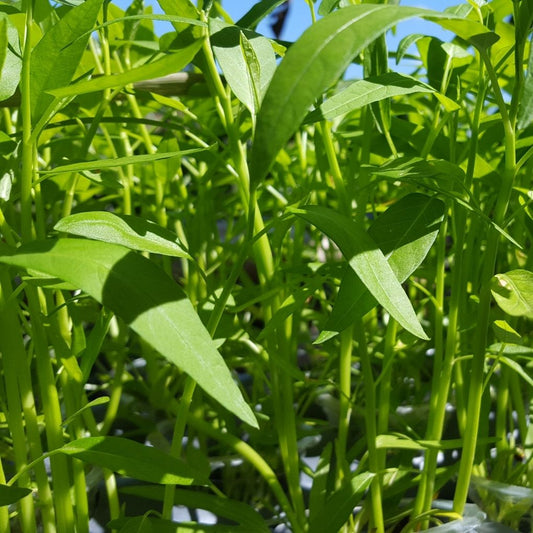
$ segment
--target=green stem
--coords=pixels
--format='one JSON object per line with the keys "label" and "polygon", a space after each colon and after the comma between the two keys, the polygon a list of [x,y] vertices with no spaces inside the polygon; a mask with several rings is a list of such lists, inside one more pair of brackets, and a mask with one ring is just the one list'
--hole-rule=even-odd
{"label": "green stem", "polygon": [[[509,404],[510,396],[509,391],[509,369],[506,365],[500,364],[500,377],[497,390],[496,421],[495,436],[498,440],[496,444],[497,457],[496,464],[491,477],[496,480],[502,479],[502,475],[505,475],[507,465],[509,461],[509,453],[510,444],[507,438],[507,419],[509,411]],[[512,417],[511,419],[511,432],[512,430]]]}
{"label": "green stem", "polygon": [[[337,485],[341,486],[350,475],[350,468],[346,461],[347,439],[351,416],[351,381],[353,334],[353,327],[349,327],[341,333],[341,344],[339,358],[339,423],[336,446],[337,460]],[[349,217],[351,213],[350,200],[345,187],[332,136],[331,130],[328,122],[322,121],[319,126],[330,170],[335,187],[340,208]]]}
{"label": "green stem", "polygon": [[[13,443],[13,450],[20,487],[31,488],[31,482],[27,468],[27,440],[25,432],[21,396],[22,392],[19,388],[17,367],[22,363],[17,356],[19,352],[19,328],[13,321],[17,315],[16,311],[8,307],[9,296],[11,292],[11,282],[4,266],[0,270],[2,277],[0,281],[0,350],[2,354],[2,362],[7,404],[7,411],[5,415]],[[34,504],[32,494],[19,501],[21,530],[25,533],[34,533],[36,529]]]}
{"label": "green stem", "polygon": [[[207,329],[212,338],[214,336],[228,299],[241,271],[249,250],[248,244],[251,242],[253,234],[253,222],[249,219],[248,238],[245,244],[241,246],[238,258],[233,266],[232,270],[219,298],[217,300],[208,322]],[[171,450],[171,454],[176,457],[180,457],[182,452],[183,438],[185,433],[187,418],[189,416],[194,416],[190,412],[190,408],[196,386],[196,382],[189,376],[187,376],[183,394],[179,404],[172,440]],[[170,519],[174,501],[175,485],[166,485],[165,490],[163,509],[163,518]]]}
{"label": "green stem", "polygon": [[[492,225],[487,230],[487,244],[483,265],[479,305],[469,388],[466,429],[463,439],[464,443],[454,501],[454,511],[460,514],[464,511],[475,459],[475,454],[479,424],[479,416],[483,394],[485,353],[490,314],[491,298],[490,281],[495,272],[496,261],[499,241],[499,235]],[[495,223],[501,226],[504,220],[511,194],[515,174],[516,158],[516,148],[515,133],[499,86],[497,77],[486,51],[481,50],[480,54],[485,64],[495,98],[499,106],[505,133],[505,164],[499,193],[495,208],[494,217]]]}
{"label": "green stem", "polygon": [[108,434],[116,418],[120,405],[123,387],[123,377],[125,365],[125,355],[122,353],[117,354],[118,359],[116,362],[114,370],[114,377],[109,401],[102,426],[100,430],[100,435],[104,435]]}
{"label": "green stem", "polygon": [[[390,409],[390,399],[392,388],[391,378],[392,374],[392,366],[394,355],[394,350],[396,342],[397,326],[397,321],[390,317],[386,332],[385,339],[384,353],[382,371],[379,377],[380,382],[379,395],[379,406],[377,428],[378,434],[384,434],[388,432]],[[384,469],[386,465],[385,461],[386,457],[385,449],[380,455],[380,469]]]}
{"label": "green stem", "polygon": [[[5,303],[5,310],[6,316],[0,319],[5,328],[2,336],[6,335],[6,342],[9,342],[9,348],[2,350],[6,357],[13,357],[17,362],[17,371],[23,412],[31,461],[42,456],[41,433],[36,409],[29,363],[23,339],[24,335],[17,317],[18,311],[12,296],[10,279],[6,269],[0,271],[2,291],[6,298]],[[47,472],[43,464],[38,464],[35,469],[35,473],[42,512],[42,520],[44,532],[55,532],[54,503]]]}
{"label": "green stem", "polygon": [[[426,439],[439,441],[442,437],[444,427],[447,402],[451,385],[455,359],[458,344],[460,311],[464,302],[466,287],[465,267],[464,263],[465,257],[465,228],[467,224],[467,218],[465,210],[461,206],[453,205],[452,218],[454,222],[455,249],[452,273],[451,294],[448,312],[448,324],[443,358],[439,357],[440,351],[436,349],[432,383],[432,390]],[[433,498],[437,465],[437,450],[426,450],[423,470],[412,517],[414,521],[420,515],[430,510]],[[480,118],[485,98],[485,86],[482,65],[478,75],[480,82],[472,123],[471,142],[466,174],[465,187],[468,191],[472,183],[476,158]],[[444,303],[443,282],[442,276],[444,267],[442,254],[445,243],[445,226],[441,232],[441,246],[439,250],[439,279],[437,291],[437,297],[441,307]],[[436,312],[436,321],[443,319],[443,309]],[[461,394],[463,390],[458,390],[457,394]]]}
{"label": "green stem", "polygon": [[320,130],[324,145],[325,150],[336,191],[339,203],[341,208],[344,213],[349,214],[351,209],[342,174],[338,161],[333,143],[331,130],[327,122],[323,121],[319,125]]}
{"label": "green stem", "polygon": [[349,327],[341,333],[341,345],[339,357],[339,423],[336,446],[337,458],[337,476],[338,486],[342,485],[349,478],[350,472],[349,465],[346,460],[346,455],[348,436],[352,409],[351,392],[352,352],[353,344],[353,327]]}
{"label": "green stem", "polygon": [[197,418],[190,414],[187,420],[189,424],[200,432],[226,445],[248,462],[255,468],[267,483],[273,493],[276,497],[281,507],[286,512],[287,517],[291,524],[298,524],[298,518],[295,514],[289,501],[276,475],[270,466],[261,455],[245,442],[230,434],[223,432],[207,423]]}
{"label": "green stem", "polygon": [[[9,510],[8,506],[2,506],[0,509],[0,530],[6,533],[10,533],[11,531],[9,516]],[[6,484],[6,480],[2,462],[0,460],[0,484],[4,485]]]}
{"label": "green stem", "polygon": [[[202,51],[206,60],[207,74],[216,92],[216,97],[220,104],[221,116],[226,128],[229,139],[233,161],[239,178],[239,190],[243,205],[247,210],[247,217],[253,220],[254,232],[258,237],[253,246],[253,252],[262,289],[268,289],[275,278],[274,260],[269,240],[264,230],[264,224],[260,209],[255,198],[255,191],[250,191],[250,180],[246,157],[245,147],[240,139],[239,127],[234,118],[231,97],[226,91],[218,73],[209,41],[205,39]],[[281,455],[294,510],[297,520],[291,524],[295,532],[303,530],[305,521],[305,506],[300,484],[299,467],[299,454],[297,442],[292,380],[271,358],[270,367],[272,382],[272,394],[274,406],[274,414]],[[290,348],[290,330],[286,329],[282,331],[274,331],[266,340],[267,352],[277,351],[281,357],[293,364]],[[282,295],[278,295],[265,305],[265,320],[268,322],[280,307]]]}
{"label": "green stem", "polygon": [[25,28],[20,86],[21,96],[21,103],[20,108],[22,119],[22,161],[20,185],[21,219],[21,232],[23,240],[28,241],[32,239],[32,199],[31,195],[32,191],[33,179],[34,146],[32,140],[31,95],[31,83],[30,79],[31,59],[31,48],[33,17],[33,0],[27,0],[24,2],[25,14]]}
{"label": "green stem", "polygon": [[358,344],[358,351],[361,361],[361,366],[363,374],[363,382],[365,398],[365,407],[364,414],[368,455],[369,471],[376,474],[370,487],[371,497],[370,501],[372,520],[371,528],[378,533],[384,533],[385,529],[384,525],[381,486],[381,482],[379,474],[379,467],[380,459],[376,444],[377,438],[375,384],[370,356],[368,349],[364,325],[362,319],[357,319],[355,326],[355,337]]}
{"label": "green stem", "polygon": [[[43,323],[43,311],[45,311],[45,303],[41,303],[37,288],[29,285],[26,288],[32,331],[32,338],[36,356],[38,377],[45,422],[45,428],[49,451],[62,447],[64,443],[62,428],[62,418],[58,391],[56,385],[54,373],[48,348],[48,342]],[[72,504],[70,496],[70,477],[68,459],[63,456],[54,456],[51,460],[51,465],[54,487],[54,501],[56,509],[57,531],[61,533],[68,533],[74,530],[74,517]]]}
{"label": "green stem", "polygon": [[[194,393],[196,387],[196,383],[189,375],[186,379],[184,391],[180,400],[173,433],[170,454],[175,457],[180,457],[181,455],[187,420]],[[175,485],[167,485],[165,489],[162,516],[165,519],[170,520],[172,515],[172,508],[174,504]]]}

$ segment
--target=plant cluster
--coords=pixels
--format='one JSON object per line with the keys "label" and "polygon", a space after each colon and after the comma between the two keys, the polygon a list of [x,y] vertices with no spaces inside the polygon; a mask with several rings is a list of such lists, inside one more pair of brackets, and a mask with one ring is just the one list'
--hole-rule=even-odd
{"label": "plant cluster", "polygon": [[[306,0],[314,22],[295,43],[267,38],[255,30],[284,1],[260,0],[237,22],[231,21],[220,0],[159,0],[163,16],[136,0],[124,11],[105,0],[24,0],[0,3],[0,435],[0,531],[87,533],[95,523],[119,532],[267,532],[285,527],[294,533],[420,531],[442,524],[439,531],[482,530],[485,519],[528,532],[533,526],[532,434],[530,420],[533,299],[533,187],[533,56],[530,52],[533,0],[470,0],[444,12],[401,6],[398,1]],[[416,17],[453,32],[449,41],[412,33],[389,51],[385,33]],[[354,62],[362,66],[363,80],[347,80],[344,72]],[[153,31],[156,19],[172,23],[172,30],[159,36]],[[410,76],[393,71],[406,58],[415,65]],[[214,524],[202,523],[200,510],[209,511]],[[175,518],[177,506],[188,511],[188,518]]]}

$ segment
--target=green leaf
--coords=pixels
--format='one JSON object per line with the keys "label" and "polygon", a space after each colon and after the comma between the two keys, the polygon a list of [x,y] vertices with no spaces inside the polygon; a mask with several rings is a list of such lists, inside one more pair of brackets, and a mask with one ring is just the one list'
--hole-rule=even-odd
{"label": "green leaf", "polygon": [[522,378],[530,387],[533,387],[533,380],[530,375],[526,372],[518,362],[514,360],[504,356],[499,356],[497,360],[506,365]]}
{"label": "green leaf", "polygon": [[519,249],[523,248],[510,234],[494,223],[492,219],[480,209],[469,191],[465,189],[464,182],[465,173],[460,167],[445,160],[425,160],[418,157],[401,157],[379,166],[370,166],[372,174],[393,181],[400,181],[416,185],[430,191],[435,191],[440,195],[445,196],[477,216],[485,223],[490,225],[504,237]]}
{"label": "green leaf", "polygon": [[[123,519],[126,521],[119,525],[109,526],[114,530],[119,530],[119,533],[153,533],[155,524],[153,522],[153,518],[145,515],[144,516],[134,517]],[[170,531],[175,532],[175,523],[168,521],[163,521],[161,518],[160,522],[167,522],[167,525],[174,527]],[[165,531],[163,524],[158,524],[158,527],[157,531]]]}
{"label": "green leaf", "polygon": [[285,0],[261,0],[253,5],[253,7],[239,19],[236,25],[242,27],[254,29],[259,23],[263,19],[267,16],[277,7],[282,4]]}
{"label": "green leaf", "polygon": [[0,506],[5,506],[13,504],[30,494],[31,494],[32,490],[31,489],[14,486],[4,485],[6,484],[0,484]]}
{"label": "green leaf", "polygon": [[521,336],[504,320],[495,320],[492,325],[496,338],[503,343],[514,344],[519,344],[521,340]]}
{"label": "green leaf", "polygon": [[35,242],[14,250],[4,245],[0,247],[0,261],[24,268],[31,268],[62,279],[81,289],[118,315],[135,331],[171,362],[187,373],[210,395],[231,412],[252,426],[257,427],[257,422],[250,408],[245,402],[226,365],[190,302],[176,283],[151,261],[119,245],[82,239],[61,239]]}
{"label": "green leaf", "polygon": [[119,533],[224,533],[250,533],[252,530],[232,525],[207,524],[191,523],[179,523],[172,521],[144,515],[145,516],[125,517],[113,520],[106,525],[111,530],[118,530]]}
{"label": "green leaf", "polygon": [[[513,505],[521,505],[522,512],[521,516],[533,506],[533,489],[526,487],[499,482],[491,479],[487,479],[476,476],[472,476],[472,483],[475,488],[485,490],[502,502],[503,502]],[[528,507],[522,507],[524,504]]]}
{"label": "green leaf", "polygon": [[[406,436],[401,435],[393,435],[383,434],[377,436],[376,441],[376,447],[379,449],[399,449],[422,450],[425,448],[417,441],[410,438]],[[459,446],[462,444],[459,440]]]}
{"label": "green leaf", "polygon": [[[247,504],[230,499],[223,499],[217,496],[197,491],[192,491],[181,489],[177,489],[174,494],[174,505],[182,505],[191,509],[202,509],[210,512],[217,516],[234,522],[240,525],[234,528],[240,527],[250,532],[264,533],[268,533],[269,529],[260,514]],[[121,489],[120,492],[126,494],[134,495],[156,501],[162,501],[164,496],[164,487],[156,486],[129,486]]]}
{"label": "green leaf", "polygon": [[410,34],[403,38],[400,42],[397,49],[395,59],[396,64],[397,66],[406,54],[409,48],[419,40],[427,37],[423,34]]}
{"label": "green leaf", "polygon": [[65,427],[69,425],[74,420],[78,417],[85,411],[93,408],[97,406],[102,405],[109,403],[110,399],[108,396],[101,396],[87,403],[81,408],[64,420],[62,425]]}
{"label": "green leaf", "polygon": [[374,77],[356,81],[343,91],[332,96],[306,117],[305,123],[310,123],[326,119],[330,120],[374,102],[400,95],[416,93],[432,93],[442,102],[448,112],[460,109],[459,105],[434,89],[430,86],[411,77],[393,72]]}
{"label": "green leaf", "polygon": [[[462,448],[464,443],[462,439],[449,439],[440,441],[432,440],[415,440],[405,435],[397,434],[383,434],[376,437],[376,447],[379,449],[408,449],[417,451],[426,449],[443,450],[448,450]],[[500,439],[493,437],[479,439],[477,446],[484,446],[496,442]]]}
{"label": "green leaf", "polygon": [[517,119],[517,129],[520,130],[524,129],[530,124],[533,119],[533,53],[531,52],[533,44],[533,34],[530,43],[530,49],[527,72],[524,80],[522,94],[519,103],[519,109]]}
{"label": "green leaf", "polygon": [[501,309],[508,314],[512,316],[524,316],[529,318],[533,318],[533,273],[529,271],[521,269],[517,269],[503,274],[497,274],[491,281],[491,290],[494,298]]}
{"label": "green leaf", "polygon": [[6,25],[7,42],[4,59],[0,73],[0,101],[10,98],[15,92],[19,84],[22,66],[20,42],[17,29],[5,14],[1,13],[0,16]]}
{"label": "green leaf", "polygon": [[390,5],[363,4],[343,8],[324,17],[310,27],[287,52],[273,76],[257,118],[257,124],[250,162],[252,183],[257,184],[263,180],[279,151],[300,125],[308,110],[322,94],[327,89],[338,80],[357,54],[378,37],[401,21],[418,16],[423,16],[456,32],[463,38],[485,31],[484,26],[471,21],[464,21],[452,15],[410,7]]}
{"label": "green leaf", "polygon": [[[244,30],[236,26],[230,25],[219,19],[210,19],[209,24],[211,35],[211,42],[215,56],[229,85],[236,96],[254,115],[257,110],[258,104],[261,100],[276,68],[276,61],[274,51],[268,39],[250,30]],[[246,39],[255,57],[251,57],[250,51],[247,52],[241,44],[243,38]]]}
{"label": "green leaf", "polygon": [[87,437],[73,441],[56,450],[57,452],[71,456],[90,464],[109,469],[119,474],[140,480],[153,483],[187,485],[194,483],[204,483],[208,480],[197,478],[192,468],[182,460],[172,456],[156,448],[144,445],[128,439],[117,437]]}
{"label": "green leaf", "polygon": [[119,215],[104,211],[97,211],[71,215],[62,219],[54,226],[55,230],[96,240],[118,244],[134,250],[171,256],[190,258],[175,234],[153,222],[139,217],[128,215]]}
{"label": "green leaf", "polygon": [[318,9],[318,13],[320,16],[324,16],[328,14],[334,10],[338,5],[340,1],[341,0],[322,0],[322,1]]}
{"label": "green leaf", "polygon": [[[163,21],[173,23],[177,23],[202,27],[207,27],[207,23],[193,18],[171,15],[157,14],[151,13],[149,14],[142,14],[130,15],[116,18],[105,23],[97,25],[93,30],[99,30],[114,24],[136,20],[152,20]],[[136,42],[134,40],[127,42]]]}
{"label": "green leaf", "polygon": [[314,225],[336,243],[351,267],[377,301],[407,330],[416,336],[426,340],[428,339],[419,322],[411,304],[401,285],[382,252],[371,237],[353,220],[333,210],[319,206],[306,206],[293,210],[295,213]]}
{"label": "green leaf", "polygon": [[0,13],[0,72],[2,71],[3,67],[6,57],[8,49],[8,34],[7,30],[8,26],[8,18],[4,13]]}
{"label": "green leaf", "polygon": [[[44,35],[34,48],[31,55],[30,90],[32,117],[36,123],[48,107],[55,99],[48,93],[50,89],[55,89],[65,85],[70,82],[86,49],[91,30],[94,26],[103,0],[87,0],[79,6],[71,9],[50,29]],[[80,38],[83,34],[85,38]]]}
{"label": "green leaf", "polygon": [[338,531],[346,522],[349,516],[353,513],[353,509],[361,499],[370,485],[375,475],[368,472],[354,476],[350,479],[349,483],[333,493],[326,501],[323,508],[315,515],[313,520],[309,523],[309,533],[322,533],[328,531]]}
{"label": "green leaf", "polygon": [[187,46],[172,54],[166,56],[158,60],[124,72],[105,76],[97,77],[87,81],[82,81],[72,85],[49,91],[51,94],[57,97],[65,97],[89,93],[110,88],[121,87],[137,82],[157,77],[161,77],[181,70],[191,62],[203,43],[200,39]]}
{"label": "green leaf", "polygon": [[149,154],[136,155],[109,159],[99,159],[92,161],[87,161],[58,166],[52,169],[39,171],[40,173],[48,175],[53,174],[90,171],[136,164],[141,164],[165,159],[181,157],[205,151],[205,148],[196,148],[187,150]]}
{"label": "green leaf", "polygon": [[80,359],[80,368],[82,372],[82,383],[85,384],[88,380],[93,366],[97,359],[104,341],[104,339],[108,331],[113,314],[104,309],[98,314],[98,318],[92,328],[86,341],[86,345],[79,355]]}
{"label": "green leaf", "polygon": [[487,349],[488,352],[495,355],[505,354],[511,357],[518,357],[533,358],[533,348],[526,346],[514,344],[497,343],[490,345]]}
{"label": "green leaf", "polygon": [[[436,238],[445,212],[445,204],[436,198],[431,198],[419,193],[414,193],[404,197],[394,204],[374,221],[368,232],[385,255],[392,270],[401,284],[421,265]],[[362,317],[378,303],[352,269],[347,269],[342,281],[332,312],[321,334],[316,342],[323,342],[331,338],[354,322],[357,317]]]}

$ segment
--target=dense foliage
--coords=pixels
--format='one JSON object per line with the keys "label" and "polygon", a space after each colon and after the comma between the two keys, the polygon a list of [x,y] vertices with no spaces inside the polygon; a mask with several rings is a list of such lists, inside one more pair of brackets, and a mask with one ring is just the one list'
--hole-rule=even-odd
{"label": "dense foliage", "polygon": [[[159,0],[164,16],[135,0],[126,11],[104,0],[26,0],[0,3],[0,166],[0,410],[1,416],[0,531],[87,533],[98,525],[120,532],[266,531],[323,532],[423,530],[445,522],[442,531],[483,530],[486,519],[529,532],[533,526],[532,434],[530,420],[533,299],[533,187],[533,57],[530,53],[533,0],[471,0],[444,12],[362,0],[306,0],[314,22],[294,44],[257,34],[256,25],[284,3],[280,0],[258,1],[238,23],[229,19],[221,1]],[[394,51],[388,50],[386,32],[420,17],[453,33],[448,42],[418,33],[407,36]],[[362,66],[363,80],[348,80],[344,74],[352,62]],[[173,24],[169,33],[155,34],[154,19]],[[408,59],[412,75],[393,71]]]}

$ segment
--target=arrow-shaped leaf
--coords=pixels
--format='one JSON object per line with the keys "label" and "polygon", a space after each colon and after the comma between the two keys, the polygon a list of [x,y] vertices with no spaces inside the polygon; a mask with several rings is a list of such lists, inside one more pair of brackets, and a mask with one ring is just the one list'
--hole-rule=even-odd
{"label": "arrow-shaped leaf", "polygon": [[307,206],[294,210],[294,213],[311,223],[336,243],[351,267],[373,296],[390,314],[401,325],[413,334],[423,339],[428,339],[419,322],[410,301],[384,255],[375,242],[355,221],[333,210],[319,206]]}

